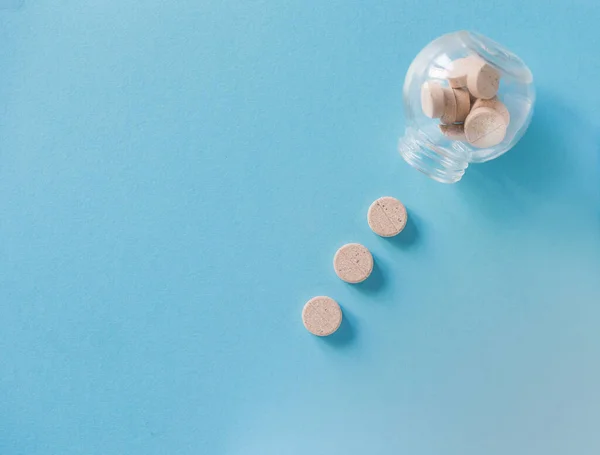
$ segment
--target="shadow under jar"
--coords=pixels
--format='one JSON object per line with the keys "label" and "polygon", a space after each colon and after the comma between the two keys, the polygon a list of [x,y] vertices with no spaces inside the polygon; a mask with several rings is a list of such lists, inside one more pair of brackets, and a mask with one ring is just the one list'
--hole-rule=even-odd
{"label": "shadow under jar", "polygon": [[426,46],[412,62],[407,72],[403,89],[406,124],[405,135],[399,140],[399,153],[410,165],[437,181],[444,183],[454,183],[460,180],[470,163],[482,163],[498,157],[512,148],[521,138],[530,124],[535,101],[535,92],[532,73],[522,60],[499,44],[480,34],[467,31],[460,31],[442,36]]}

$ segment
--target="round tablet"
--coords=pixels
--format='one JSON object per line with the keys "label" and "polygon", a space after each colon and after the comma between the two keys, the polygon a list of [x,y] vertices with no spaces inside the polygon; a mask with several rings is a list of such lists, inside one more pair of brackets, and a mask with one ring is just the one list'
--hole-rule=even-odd
{"label": "round tablet", "polygon": [[422,110],[427,117],[434,118],[440,118],[444,112],[444,107],[445,103],[444,99],[444,95],[442,87],[438,82],[431,81],[423,83],[421,90],[421,98]]}
{"label": "round tablet", "polygon": [[469,113],[471,109],[471,103],[469,93],[466,89],[452,89],[455,96],[457,107],[456,122],[464,122]]}
{"label": "round tablet", "polygon": [[451,62],[448,69],[447,77],[450,87],[455,88],[459,88],[467,86],[467,74],[468,76],[470,57],[465,58],[460,58]]}
{"label": "round tablet", "polygon": [[373,269],[373,258],[369,250],[361,244],[355,243],[351,243],[343,246],[336,252],[333,263],[335,271],[339,278],[346,282],[355,284],[363,281],[369,277]]}
{"label": "round tablet", "polygon": [[476,98],[485,99],[493,98],[498,92],[500,77],[500,73],[493,67],[481,59],[477,59],[480,61],[473,61],[469,66],[469,72],[467,78],[467,85],[468,89]]}
{"label": "round tablet", "polygon": [[476,109],[480,107],[488,107],[493,109],[497,111],[501,114],[507,125],[510,123],[510,114],[506,106],[505,106],[496,96],[488,100],[484,99],[477,99],[473,105],[473,109]]}
{"label": "round tablet", "polygon": [[370,228],[378,235],[384,237],[391,237],[397,235],[405,228],[407,221],[407,212],[405,206],[398,200],[392,197],[382,197],[373,202],[369,208],[367,218]]}
{"label": "round tablet", "polygon": [[465,135],[468,142],[474,146],[480,148],[485,148],[495,146],[504,140],[506,133],[507,125],[504,119],[500,113],[492,108],[485,107],[481,107],[471,111],[465,122]]}
{"label": "round tablet", "polygon": [[338,303],[330,297],[324,296],[318,296],[309,300],[305,305],[302,311],[302,317],[303,323],[306,329],[313,334],[319,336],[327,336],[332,334],[340,327],[342,319],[342,312]]}
{"label": "round tablet", "polygon": [[457,101],[453,89],[449,88],[443,88],[444,98],[445,105],[444,112],[440,119],[441,123],[446,124],[451,124],[456,122],[457,112]]}

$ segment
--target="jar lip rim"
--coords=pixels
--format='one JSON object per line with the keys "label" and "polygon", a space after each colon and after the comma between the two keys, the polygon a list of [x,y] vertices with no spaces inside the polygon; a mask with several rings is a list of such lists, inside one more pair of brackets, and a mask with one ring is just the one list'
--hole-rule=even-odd
{"label": "jar lip rim", "polygon": [[458,34],[465,47],[478,54],[486,60],[507,74],[526,83],[533,83],[533,75],[523,60],[500,44],[493,40],[477,32],[472,31],[462,30]]}

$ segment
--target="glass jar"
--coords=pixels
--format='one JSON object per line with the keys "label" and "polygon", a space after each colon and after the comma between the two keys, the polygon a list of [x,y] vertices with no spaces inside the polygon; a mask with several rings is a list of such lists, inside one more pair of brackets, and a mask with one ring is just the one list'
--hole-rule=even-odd
{"label": "glass jar", "polygon": [[[445,183],[454,183],[461,179],[470,163],[481,163],[496,158],[511,149],[521,138],[530,124],[535,100],[535,91],[531,72],[522,60],[499,44],[480,34],[467,31],[460,31],[442,36],[429,44],[419,53],[410,66],[406,75],[403,91],[406,125],[405,135],[399,140],[399,153],[410,165],[437,181]],[[455,112],[451,108],[457,109],[456,103],[467,91],[470,97],[470,106],[466,107],[467,116],[440,116],[440,112]],[[443,102],[433,95],[442,96]],[[432,101],[443,104],[433,106]],[[452,92],[456,95],[452,102]]]}

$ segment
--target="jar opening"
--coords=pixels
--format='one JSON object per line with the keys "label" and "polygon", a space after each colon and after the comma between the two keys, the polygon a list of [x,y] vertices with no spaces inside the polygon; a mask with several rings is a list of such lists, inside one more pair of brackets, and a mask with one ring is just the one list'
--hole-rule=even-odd
{"label": "jar opening", "polygon": [[399,152],[405,161],[413,167],[436,181],[443,183],[454,183],[459,181],[464,174],[468,166],[468,152],[460,147],[447,148],[433,143],[426,135],[419,131],[412,128],[407,128],[405,136],[400,139],[398,146]]}

